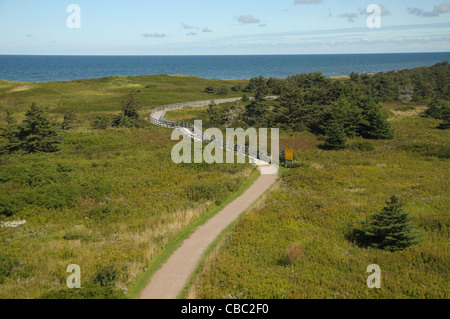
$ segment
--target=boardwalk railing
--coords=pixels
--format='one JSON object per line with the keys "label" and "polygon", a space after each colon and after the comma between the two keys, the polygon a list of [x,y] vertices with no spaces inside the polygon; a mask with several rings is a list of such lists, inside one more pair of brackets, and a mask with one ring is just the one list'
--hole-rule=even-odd
{"label": "boardwalk railing", "polygon": [[[184,132],[194,139],[212,143],[218,145],[220,148],[235,152],[249,157],[255,159],[259,159],[265,162],[271,163],[271,156],[269,153],[260,151],[256,148],[248,147],[245,145],[234,145],[234,148],[227,146],[226,142],[219,138],[206,135],[202,132],[202,136],[194,136],[194,124],[189,122],[179,121],[175,121],[164,118],[167,111],[181,109],[187,107],[201,107],[210,105],[213,101],[214,104],[220,104],[234,102],[241,100],[243,98],[228,98],[226,99],[208,100],[189,102],[179,103],[161,106],[154,109],[150,115],[149,120],[152,124],[167,128],[184,128],[189,130]],[[276,96],[269,96],[265,99],[276,99]]]}

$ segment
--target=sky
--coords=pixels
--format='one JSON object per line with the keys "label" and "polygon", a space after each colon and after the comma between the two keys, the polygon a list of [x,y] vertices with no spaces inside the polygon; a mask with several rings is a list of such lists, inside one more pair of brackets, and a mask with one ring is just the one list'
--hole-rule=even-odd
{"label": "sky", "polygon": [[[423,52],[450,52],[450,1],[383,0],[384,2],[352,0],[175,0],[168,1],[154,0],[69,0],[0,0],[0,54],[79,55],[201,55],[296,54],[372,53]],[[381,10],[378,28],[370,28],[375,20],[367,21],[372,12],[367,14],[367,7],[375,3]],[[70,7],[74,3],[77,11]]]}

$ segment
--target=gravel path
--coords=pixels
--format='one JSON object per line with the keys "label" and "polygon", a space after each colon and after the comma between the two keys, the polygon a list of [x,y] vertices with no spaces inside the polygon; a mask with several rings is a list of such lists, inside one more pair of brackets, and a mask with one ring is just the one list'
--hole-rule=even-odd
{"label": "gravel path", "polygon": [[228,205],[222,210],[200,227],[187,239],[183,243],[172,255],[167,261],[153,276],[150,282],[141,295],[141,299],[175,299],[187,283],[189,277],[192,273],[209,245],[217,238],[219,234],[264,193],[277,179],[277,174],[268,174],[264,175],[260,175],[247,191]]}
{"label": "gravel path", "polygon": [[[219,235],[224,229],[234,221],[248,208],[267,190],[274,184],[278,176],[278,171],[275,167],[257,159],[256,164],[262,173],[258,178],[241,196],[237,198],[204,224],[199,227],[171,256],[161,268],[154,273],[150,282],[141,294],[141,299],[175,299],[186,285],[189,278],[206,250],[209,246]],[[165,122],[164,117],[166,110],[171,109],[189,106],[201,106],[209,101],[200,101],[162,107],[154,110],[150,117],[150,121],[157,125],[168,127]],[[223,103],[226,100],[219,100]]]}

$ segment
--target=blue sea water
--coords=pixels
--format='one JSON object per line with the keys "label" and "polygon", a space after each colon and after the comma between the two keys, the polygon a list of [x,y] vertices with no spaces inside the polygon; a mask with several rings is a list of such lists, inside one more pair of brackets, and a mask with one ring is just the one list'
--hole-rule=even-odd
{"label": "blue sea water", "polygon": [[0,55],[0,79],[14,81],[38,82],[63,81],[110,76],[129,76],[159,74],[179,74],[216,79],[248,79],[255,76],[259,76],[284,78],[291,75],[320,71],[329,77],[348,75],[352,72],[365,73],[373,73],[412,68],[432,65],[436,63],[450,60],[450,52],[442,53],[409,53],[387,54],[344,54],[302,55],[280,55],[204,56],[34,56]]}

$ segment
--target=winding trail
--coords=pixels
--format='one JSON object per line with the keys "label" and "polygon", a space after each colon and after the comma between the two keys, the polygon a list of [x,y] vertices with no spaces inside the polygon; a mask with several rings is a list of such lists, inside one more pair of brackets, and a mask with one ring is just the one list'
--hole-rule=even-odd
{"label": "winding trail", "polygon": [[[274,184],[278,177],[277,170],[267,162],[256,160],[255,163],[262,174],[257,179],[245,192],[202,225],[187,239],[183,243],[153,275],[150,282],[146,287],[141,294],[141,299],[175,299],[186,285],[188,280],[207,249],[223,230],[234,221]],[[150,121],[154,124],[166,127],[182,127],[188,132],[187,128],[191,128],[188,123],[183,123],[166,120],[164,116],[167,110],[190,106],[191,107],[208,105],[210,101],[195,102],[171,105],[155,109],[150,117]],[[215,103],[225,103],[224,100],[216,100]],[[226,102],[231,101],[228,98]]]}

